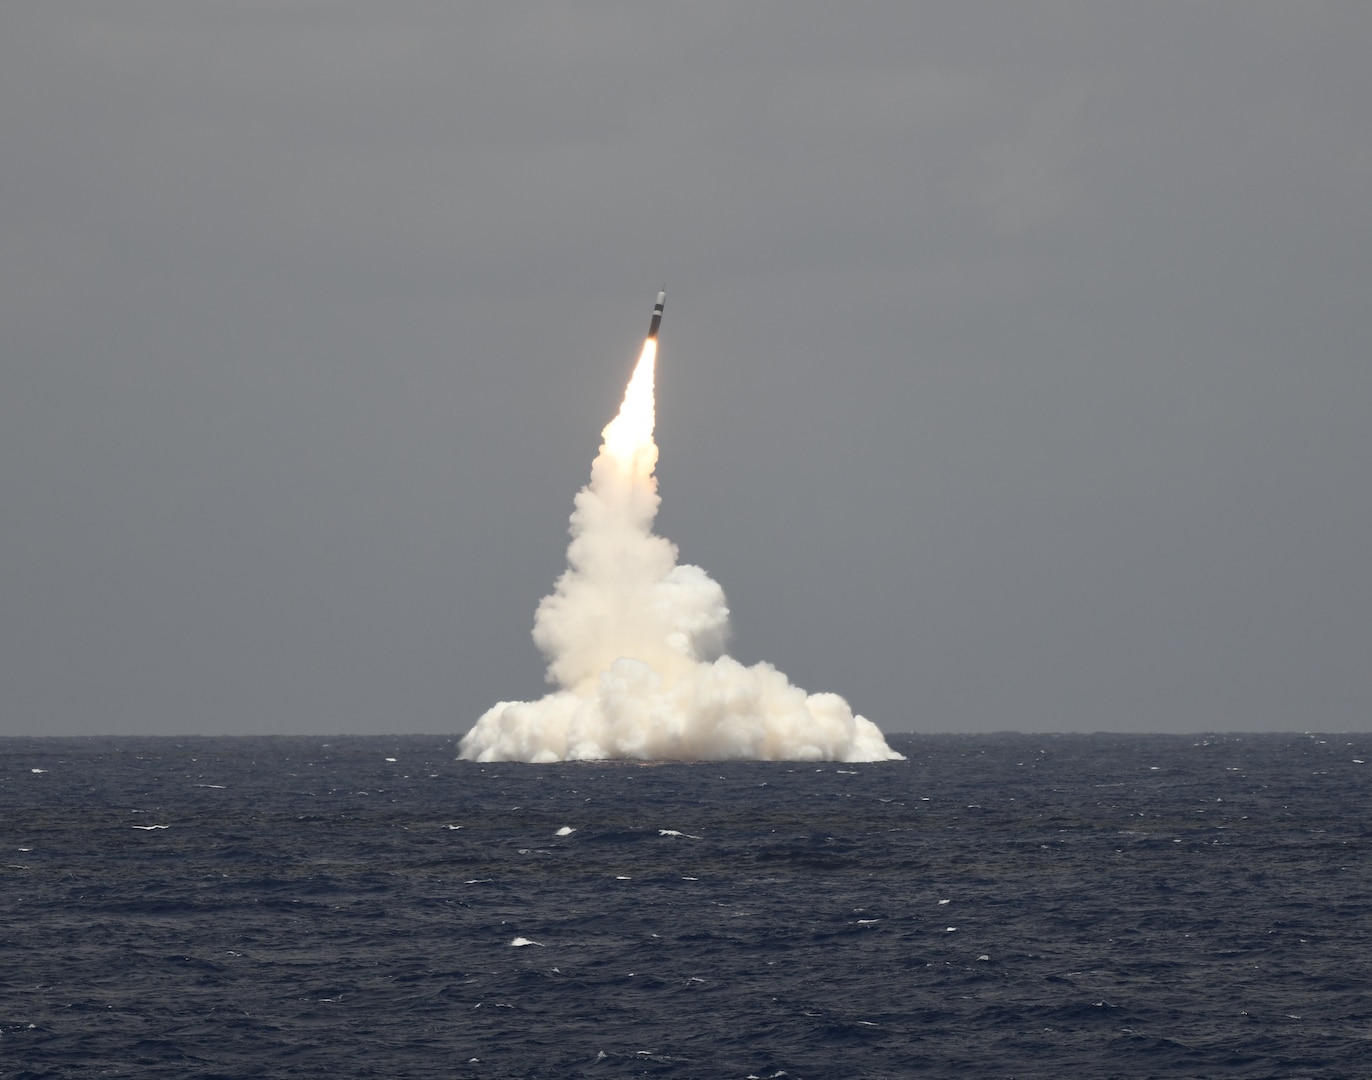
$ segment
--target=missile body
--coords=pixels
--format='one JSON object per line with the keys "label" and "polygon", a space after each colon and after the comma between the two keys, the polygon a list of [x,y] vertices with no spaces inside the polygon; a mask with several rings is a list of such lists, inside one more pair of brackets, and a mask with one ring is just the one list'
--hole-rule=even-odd
{"label": "missile body", "polygon": [[665,284],[662,290],[658,294],[653,312],[647,337],[651,339],[655,339],[658,333],[665,303]]}

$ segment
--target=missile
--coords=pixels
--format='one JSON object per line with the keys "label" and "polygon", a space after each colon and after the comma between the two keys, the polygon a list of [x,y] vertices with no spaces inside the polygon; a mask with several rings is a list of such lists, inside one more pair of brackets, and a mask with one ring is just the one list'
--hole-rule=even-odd
{"label": "missile", "polygon": [[665,284],[657,296],[653,312],[647,337],[651,339],[655,339],[658,333],[665,303]]}

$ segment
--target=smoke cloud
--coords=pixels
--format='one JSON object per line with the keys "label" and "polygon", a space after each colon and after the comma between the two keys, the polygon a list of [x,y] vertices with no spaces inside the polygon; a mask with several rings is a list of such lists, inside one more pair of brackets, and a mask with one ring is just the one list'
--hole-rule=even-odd
{"label": "smoke cloud", "polygon": [[546,762],[587,759],[868,761],[898,759],[874,723],[853,714],[845,699],[831,693],[807,694],[769,663],[746,666],[724,654],[729,613],[723,589],[698,566],[677,564],[677,546],[651,531],[658,508],[653,390],[656,339],[648,338],[618,414],[604,430],[589,484],[575,496],[567,569],[538,608],[532,637],[548,660],[547,677],[558,689],[535,702],[502,702],[489,709],[460,742],[459,755],[463,760]]}

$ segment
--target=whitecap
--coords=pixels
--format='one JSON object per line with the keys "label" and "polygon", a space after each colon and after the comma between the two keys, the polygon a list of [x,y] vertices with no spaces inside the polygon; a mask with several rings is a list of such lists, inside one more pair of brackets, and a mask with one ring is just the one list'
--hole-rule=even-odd
{"label": "whitecap", "polygon": [[164,824],[153,824],[155,825],[139,826],[131,826],[131,828],[146,831],[151,831],[156,830],[167,829],[171,826]]}
{"label": "whitecap", "polygon": [[564,826],[557,830],[555,835],[560,836],[568,836],[575,832],[575,828],[568,826]]}
{"label": "whitecap", "polygon": [[533,945],[533,946],[544,947],[541,943],[526,938],[521,936],[517,936],[509,944],[513,947],[521,947]]}

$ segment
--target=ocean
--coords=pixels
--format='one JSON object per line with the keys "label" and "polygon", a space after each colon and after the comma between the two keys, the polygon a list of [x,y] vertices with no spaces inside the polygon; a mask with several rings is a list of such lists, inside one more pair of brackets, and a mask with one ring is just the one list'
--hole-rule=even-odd
{"label": "ocean", "polygon": [[481,764],[455,761],[457,737],[0,738],[0,1077],[276,1078],[861,1077],[1369,1077],[1372,1062],[1372,735],[1062,735],[891,736],[908,760],[868,764],[772,762]]}

